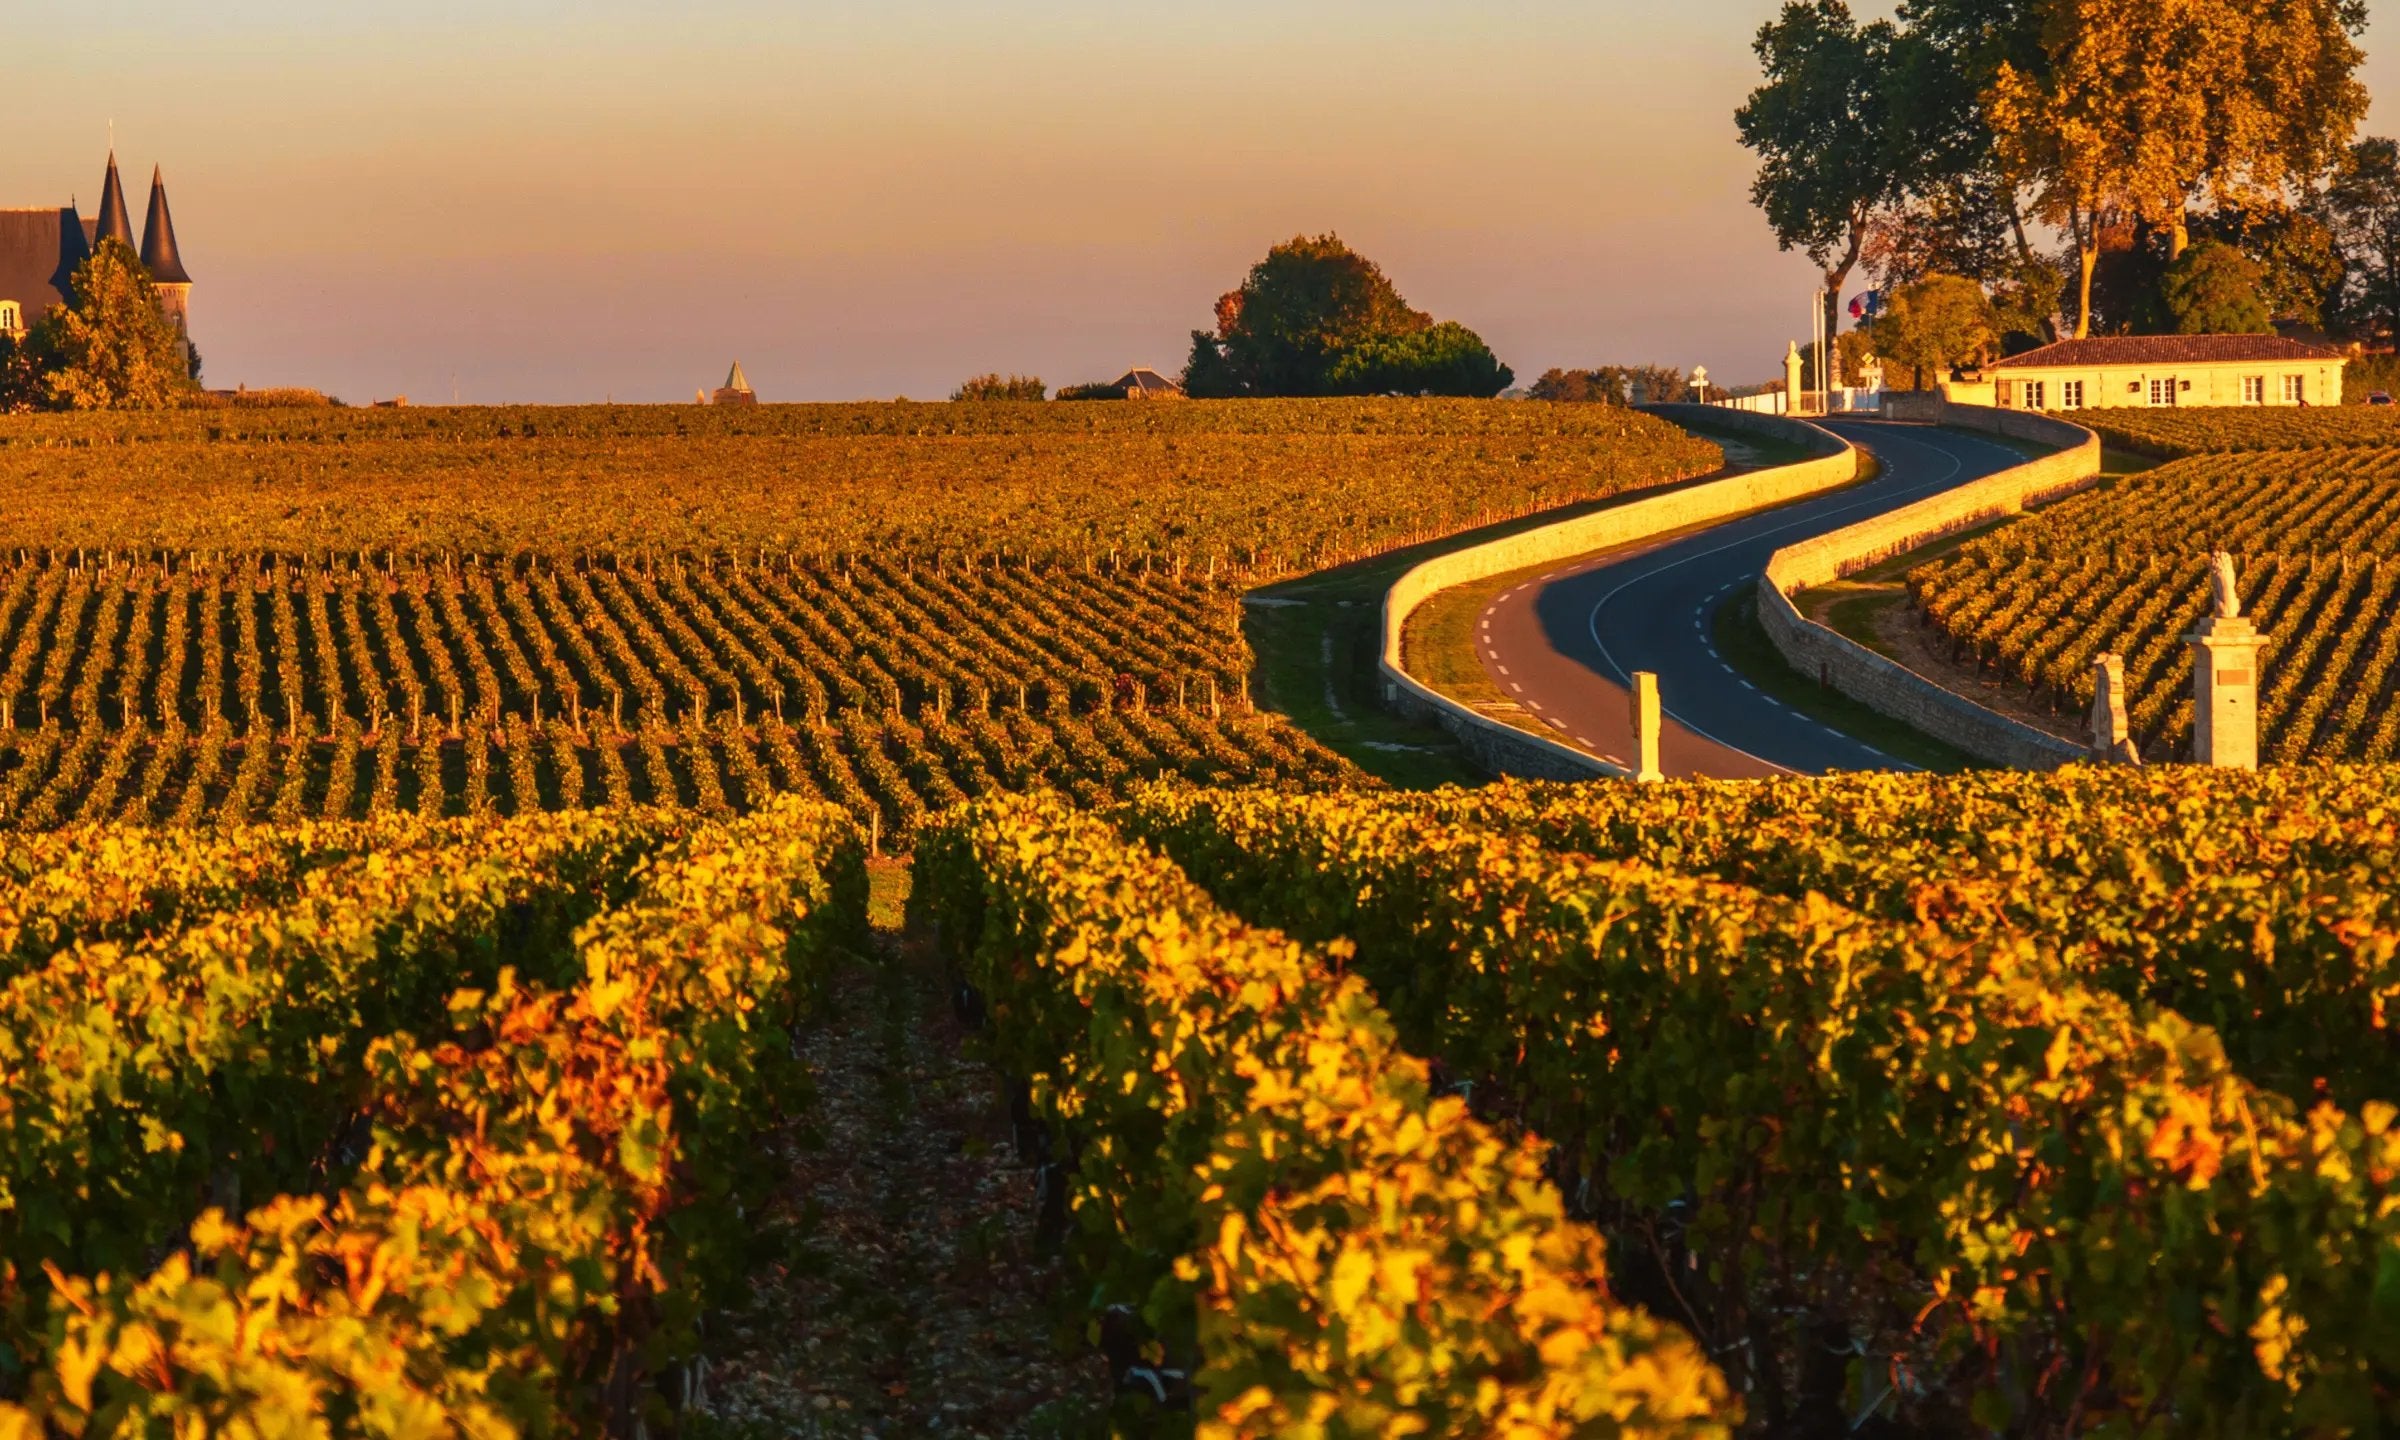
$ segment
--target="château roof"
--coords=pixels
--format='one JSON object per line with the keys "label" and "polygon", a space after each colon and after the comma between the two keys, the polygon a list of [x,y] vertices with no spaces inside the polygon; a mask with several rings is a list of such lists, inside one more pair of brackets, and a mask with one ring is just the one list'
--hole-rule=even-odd
{"label": "ch\u00e2teau roof", "polygon": [[737,360],[732,366],[723,389],[741,392],[749,392],[752,388],[747,381],[741,365]]}
{"label": "ch\u00e2teau roof", "polygon": [[0,299],[18,302],[26,325],[68,300],[73,274],[89,253],[82,219],[73,207],[0,210]]}
{"label": "ch\u00e2teau roof", "polygon": [[1128,395],[1159,395],[1180,393],[1181,387],[1151,367],[1137,366],[1116,382],[1114,387],[1126,391]]}
{"label": "ch\u00e2teau roof", "polygon": [[140,254],[154,281],[163,284],[191,284],[192,280],[181,261],[163,180],[163,171],[155,166]]}
{"label": "ch\u00e2teau roof", "polygon": [[95,250],[100,240],[116,239],[130,248],[136,247],[136,242],[131,226],[115,155],[112,150],[109,156],[107,169],[93,243]]}
{"label": "ch\u00e2teau roof", "polygon": [[2177,335],[2092,337],[2061,341],[1990,364],[1986,370],[2077,368],[2124,365],[2169,366],[2181,364],[2319,362],[2344,359],[2340,352],[2270,334],[2239,335]]}

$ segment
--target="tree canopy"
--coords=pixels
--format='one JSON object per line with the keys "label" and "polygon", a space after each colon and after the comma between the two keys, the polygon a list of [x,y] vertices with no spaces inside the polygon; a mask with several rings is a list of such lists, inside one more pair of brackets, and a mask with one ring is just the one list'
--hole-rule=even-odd
{"label": "tree canopy", "polygon": [[72,275],[70,304],[54,308],[28,330],[15,355],[0,359],[12,403],[49,408],[87,410],[166,408],[194,393],[193,364],[179,342],[179,329],[161,310],[156,289],[135,251],[119,241],[104,240]]}
{"label": "tree canopy", "polygon": [[1633,403],[1637,392],[1645,402],[1667,402],[1683,400],[1689,386],[1679,366],[1620,366],[1610,365],[1584,369],[1551,369],[1538,378],[1527,392],[1530,399],[1564,403],[1594,403],[1624,406]]}
{"label": "tree canopy", "polygon": [[1981,286],[1961,276],[1933,275],[1896,291],[1872,326],[1876,351],[1888,362],[1911,370],[1916,388],[1923,388],[1929,374],[1937,375],[1957,365],[1983,363],[1997,352],[2000,337],[1994,311]]}
{"label": "tree canopy", "polygon": [[2273,315],[2309,323],[2348,315],[2337,269],[2368,238],[2347,224],[2320,224],[2320,187],[2348,155],[2367,97],[2358,79],[2364,0],[1900,0],[1892,22],[1859,23],[1840,0],[1790,0],[1757,40],[1763,82],[1735,118],[1763,163],[1753,195],[1786,248],[1807,249],[1834,285],[1863,264],[1887,292],[1932,274],[1958,274],[1991,290],[2012,345],[2054,338],[2067,314],[2075,330],[2171,327],[2161,290],[2167,268],[2203,238],[2231,244],[2264,267],[2261,291]]}
{"label": "tree canopy", "polygon": [[2339,307],[2372,333],[2386,339],[2400,338],[2400,141],[2375,137],[2354,145],[2325,193],[2324,208],[2336,240],[2348,260],[2346,283],[2339,294]]}
{"label": "tree canopy", "polygon": [[1839,294],[1859,262],[1876,215],[1902,192],[1906,147],[1892,144],[1894,52],[1897,33],[1889,21],[1859,25],[1843,0],[1788,0],[1777,19],[1762,27],[1754,42],[1764,80],[1735,115],[1742,142],[1761,157],[1752,193],[1784,250],[1801,250],[1823,271],[1828,330],[1839,330]]}
{"label": "tree canopy", "polygon": [[1273,248],[1237,288],[1217,301],[1215,330],[1195,331],[1184,387],[1193,397],[1366,395],[1384,393],[1490,397],[1508,386],[1514,377],[1474,332],[1454,322],[1441,324],[1411,307],[1375,263],[1330,234],[1298,238]]}
{"label": "tree canopy", "polygon": [[2215,334],[2272,333],[2272,316],[2261,293],[2266,271],[2259,264],[2231,246],[2217,241],[2200,241],[2169,266],[2162,282],[2162,301],[2176,334]]}

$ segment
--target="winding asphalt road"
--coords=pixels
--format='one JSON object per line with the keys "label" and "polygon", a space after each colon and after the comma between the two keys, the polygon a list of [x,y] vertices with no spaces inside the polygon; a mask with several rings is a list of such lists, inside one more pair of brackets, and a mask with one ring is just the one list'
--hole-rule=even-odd
{"label": "winding asphalt road", "polygon": [[1987,438],[1956,431],[1872,422],[1832,422],[1828,427],[1875,455],[1882,464],[1877,479],[1833,494],[1789,504],[1651,546],[1561,568],[1499,596],[1479,619],[1476,647],[1492,682],[1572,743],[1622,765],[1634,753],[1627,690],[1633,671],[1657,672],[1666,722],[1661,739],[1661,768],[1672,777],[1753,778],[1778,774],[1915,768],[1783,705],[1752,685],[1718,654],[1712,624],[1718,606],[1758,580],[1772,552],[2024,462],[2024,456]]}

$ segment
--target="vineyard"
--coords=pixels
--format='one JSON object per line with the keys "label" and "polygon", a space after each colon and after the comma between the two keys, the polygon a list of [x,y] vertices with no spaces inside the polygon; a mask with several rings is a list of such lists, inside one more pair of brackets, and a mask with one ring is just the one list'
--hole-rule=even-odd
{"label": "vineyard", "polygon": [[[2400,919],[2383,878],[2400,855],[2400,771],[2355,768],[2230,775],[2190,770],[1312,795],[1151,785],[1096,809],[1056,796],[998,796],[928,818],[916,846],[906,922],[1006,1084],[1018,1173],[1006,1225],[1069,1262],[1083,1342],[1107,1354],[1122,1433],[1731,1437],[1737,1433],[2342,1436],[2400,1425],[2400,1101],[2387,1011],[2400,996]],[[803,1035],[846,1020],[821,1003],[840,974],[913,962],[867,937],[867,835],[839,809],[785,797],[736,820],[644,807],[506,818],[385,816],[194,835],[136,827],[17,837],[0,855],[0,1320],[14,1365],[0,1380],[0,1433],[704,1434],[722,1332],[707,1319],[756,1284],[750,1218],[780,1180],[759,1135],[808,1122],[820,1090]]]}
{"label": "vineyard", "polygon": [[[1579,1285],[1630,1338],[1544,1350],[1584,1366],[1575,1387],[1609,1386],[1630,1433],[1699,1433],[1735,1418],[1728,1393],[1766,1433],[1843,1433],[1876,1419],[1892,1434],[2344,1435],[2386,1432],[2400,1417],[2400,1350],[2389,1277],[2400,1272],[2400,1144],[2387,1007],[2400,987],[2385,874],[2398,833],[2391,771],[2312,771],[2230,782],[2189,772],[1700,786],[1524,788],[1404,798],[1145,792],[1118,819],[1248,924],[1285,926],[1335,985],[1365,981],[1392,1036],[1500,1135],[1539,1135],[1571,1229],[1606,1233],[1605,1270]],[[1482,1433],[1491,1409],[1458,1421],[1467,1400],[1532,1409],[1563,1377],[1509,1357],[1530,1340],[1505,1322],[1444,1334],[1443,1316],[1523,1314],[1482,1300],[1467,1229],[1410,1283],[1342,1289],[1344,1263],[1380,1264],[1394,1212],[1345,1210],[1315,1189],[1304,1220],[1228,1224],[1210,1206],[1258,1204],[1233,1187],[1155,1206],[1120,1170],[1133,1123],[1081,1098],[1081,1065],[1127,1054],[1116,1038],[1054,1031],[1040,1002],[994,1002],[993,1017],[1077,1058],[1030,1072],[1057,1130],[1080,1141],[1080,1220],[1105,1239],[1130,1216],[1168,1228],[1118,1240],[1111,1255],[1141,1255],[1169,1235],[1204,1252],[1162,1281],[1136,1272],[1119,1291],[1159,1320],[1162,1353],[1200,1356],[1205,1414],[1252,1414],[1249,1286],[1290,1268],[1321,1279],[1312,1323],[1399,1347],[1374,1372],[1417,1377],[1437,1433]],[[1090,993],[1120,981],[1085,938],[1129,933],[1097,908],[1084,910],[1047,969],[992,980]],[[1196,1099],[1169,1112],[1221,1127],[1197,1173],[1242,1178],[1251,1111]],[[1015,952],[988,939],[1049,914],[1040,879],[1006,887],[969,956],[977,974]],[[1131,1047],[1145,1074],[1190,1076],[1210,1028],[1160,1025]],[[1373,1431],[1377,1389],[1343,1375],[1317,1413]],[[1636,1329],[1650,1315],[1688,1333],[1723,1384],[1657,1332]],[[1157,939],[1148,963],[1174,977],[1208,956]],[[1350,1196],[1440,1180],[1415,1172],[1327,1188]],[[1327,1108],[1334,1133],[1371,1152],[1381,1132]],[[1395,1289],[1427,1302],[1398,1319],[1382,1308]],[[1196,1337],[1167,1326],[1197,1303]]]}
{"label": "vineyard", "polygon": [[[2192,731],[2190,650],[2182,641],[2207,610],[2209,556],[2229,550],[2239,563],[2245,613],[2268,638],[2259,710],[2262,756],[2284,763],[2308,760],[2388,761],[2400,748],[2400,531],[2400,450],[2363,447],[2198,455],[2126,477],[2111,488],[2068,499],[1910,572],[1907,586],[1920,616],[1947,640],[1956,658],[2013,681],[2063,717],[2086,714],[2093,698],[2092,662],[2106,652],[2124,656],[2133,733],[2147,757],[2160,761],[2187,755]],[[2266,412],[2215,411],[2132,422],[2195,438],[2256,432]],[[2364,410],[2272,412],[2296,445],[2319,423],[2380,414]]]}
{"label": "vineyard", "polygon": [[341,556],[742,555],[756,562],[904,554],[1025,561],[1075,568],[1126,566],[1270,579],[1529,513],[1683,479],[1717,468],[1721,452],[1670,425],[1614,407],[1380,400],[1211,403],[1167,406],[963,404],[753,407],[740,416],[708,407],[239,411],[128,417],[0,416],[0,549]]}
{"label": "vineyard", "polygon": [[786,801],[725,825],[654,811],[431,823],[407,820],[154,841],[138,832],[16,844],[7,859],[16,944],[0,991],[7,1185],[0,1201],[0,1302],[12,1360],[0,1401],[0,1429],[12,1434],[633,1433],[654,1388],[697,1355],[692,1303],[738,1283],[753,1138],[802,1101],[788,1047],[824,970],[865,932],[864,836],[835,810]]}
{"label": "vineyard", "polygon": [[2077,412],[2073,420],[2099,433],[2108,445],[2163,459],[2232,452],[2301,451],[2400,446],[2400,414],[2388,408],[2351,406],[2301,408],[2269,407],[2190,409],[2114,409]]}
{"label": "vineyard", "polygon": [[1328,782],[1350,772],[1296,728],[1251,710],[1236,592],[1202,578],[1037,572],[959,562],[765,566],[715,558],[583,567],[572,563],[352,564],[91,557],[0,568],[0,819],[23,829],[111,819],[186,824],[349,817],[384,812],[507,814],[599,804],[660,803],[725,814],[785,791],[835,800],[897,839],[935,809],[971,794],[1047,781],[1091,801],[1140,777]]}
{"label": "vineyard", "polygon": [[20,829],[112,821],[216,825],[384,814],[489,815],[651,802],[735,814],[782,792],[836,801],[901,849],[929,813],[971,796],[1050,783],[1089,803],[1151,778],[1319,785],[1361,778],[1347,763],[1253,704],[1240,596],[1262,580],[1523,513],[1686,478],[1718,464],[1716,448],[1650,418],[1602,408],[1373,401],[1155,407],[928,405],[393,411],[220,411],[123,418],[9,417],[0,431],[0,824]]}

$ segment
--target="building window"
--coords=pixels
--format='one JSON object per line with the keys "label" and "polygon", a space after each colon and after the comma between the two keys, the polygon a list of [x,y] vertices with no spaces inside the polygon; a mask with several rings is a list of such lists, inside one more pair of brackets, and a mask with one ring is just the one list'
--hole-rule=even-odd
{"label": "building window", "polygon": [[2084,409],[2085,399],[2085,382],[2079,380],[2062,382],[2060,392],[2060,403],[2063,409],[2076,410]]}
{"label": "building window", "polygon": [[2283,376],[2283,400],[2290,404],[2301,404],[2306,402],[2305,377],[2298,375]]}
{"label": "building window", "polygon": [[0,301],[0,333],[14,334],[22,330],[20,305],[13,301]]}
{"label": "building window", "polygon": [[2013,408],[2015,401],[2015,381],[2003,379],[1996,382],[1996,402],[1998,408]]}
{"label": "building window", "polygon": [[2038,411],[2046,409],[2047,387],[2045,381],[2027,381],[2023,386],[2024,409]]}
{"label": "building window", "polygon": [[2172,378],[2152,379],[2149,384],[2149,404],[2154,407],[2174,407],[2177,403],[2177,382]]}
{"label": "building window", "polygon": [[2265,403],[2266,385],[2264,377],[2245,377],[2242,382],[2242,402],[2247,405],[2259,405]]}

